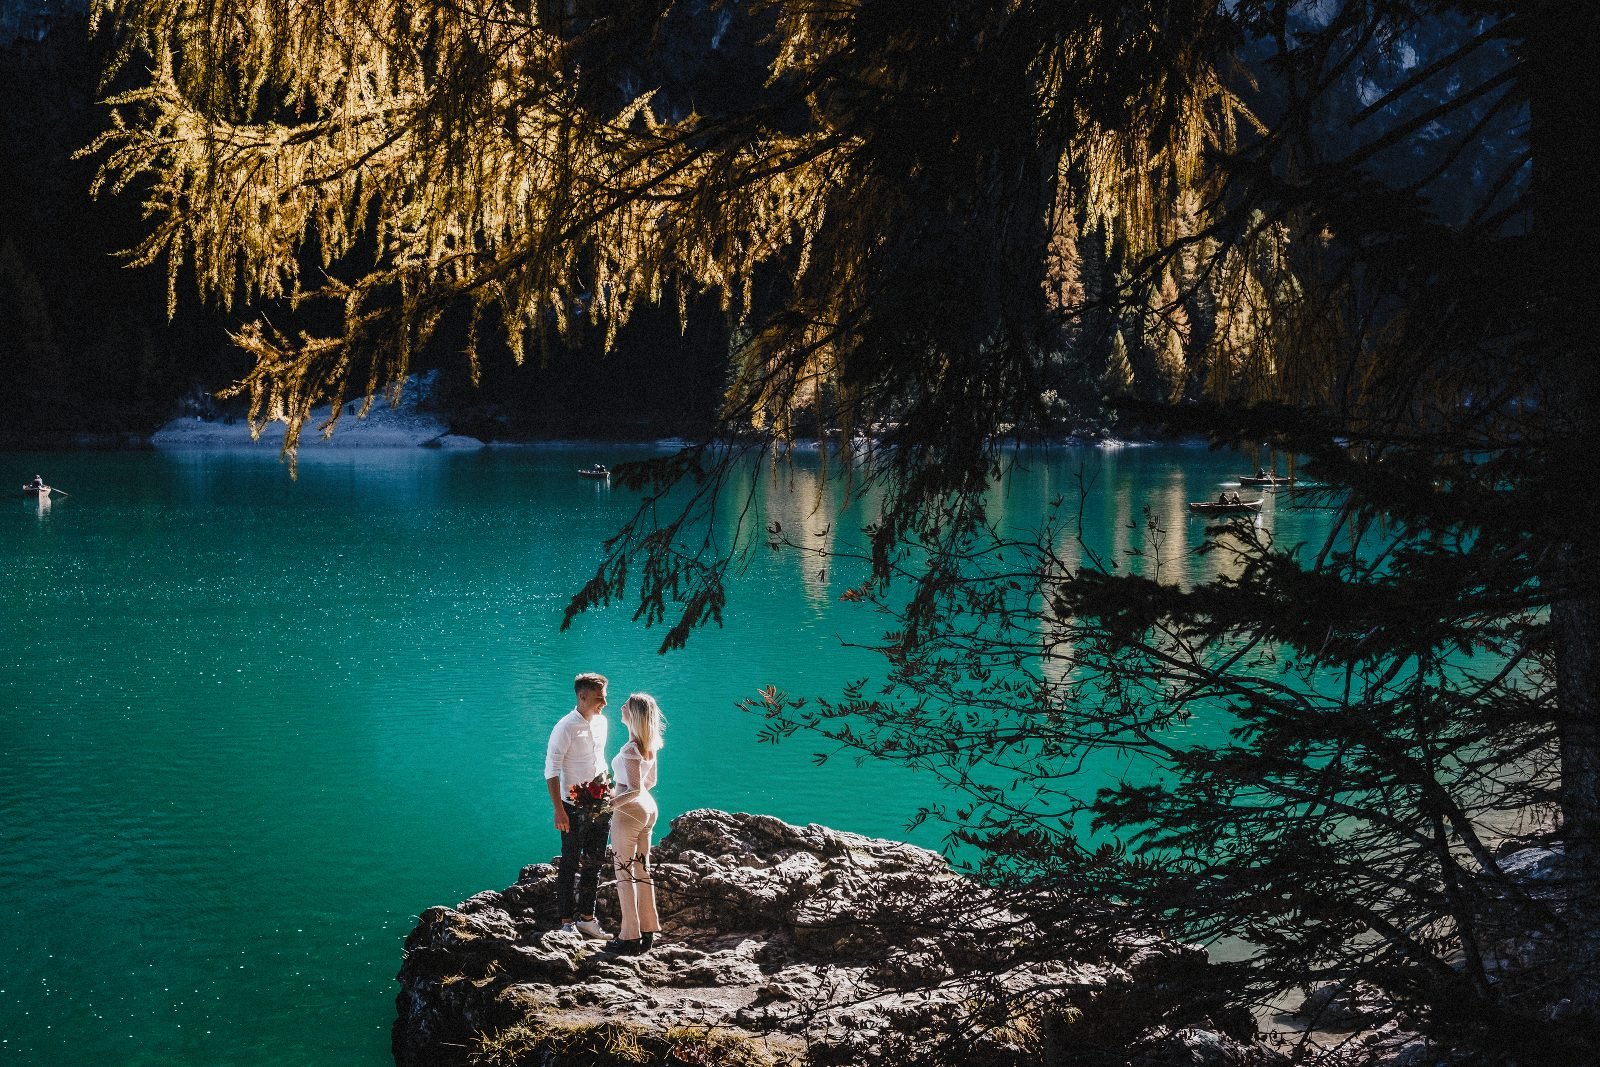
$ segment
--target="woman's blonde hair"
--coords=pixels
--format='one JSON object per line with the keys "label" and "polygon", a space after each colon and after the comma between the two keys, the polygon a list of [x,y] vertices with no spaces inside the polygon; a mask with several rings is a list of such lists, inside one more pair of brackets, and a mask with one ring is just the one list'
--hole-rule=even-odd
{"label": "woman's blonde hair", "polygon": [[664,743],[662,735],[667,724],[656,701],[649,694],[635,693],[628,697],[621,710],[621,716],[645,758],[653,758]]}

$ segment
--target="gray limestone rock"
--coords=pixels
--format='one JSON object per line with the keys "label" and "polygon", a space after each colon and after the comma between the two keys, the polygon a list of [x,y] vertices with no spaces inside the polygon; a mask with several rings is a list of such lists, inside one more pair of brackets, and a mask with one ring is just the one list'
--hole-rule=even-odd
{"label": "gray limestone rock", "polygon": [[[1128,942],[1108,958],[1040,958],[1041,931],[993,891],[955,874],[937,852],[812,825],[799,827],[765,816],[699,810],[680,815],[653,854],[663,932],[648,955],[619,955],[555,927],[555,866],[533,863],[504,891],[479,893],[455,908],[427,908],[406,943],[392,1049],[400,1067],[429,1065],[689,1062],[851,1064],[917,1063],[958,1046],[963,1063],[1047,1064],[1100,1033],[1143,1034],[1140,1062],[1251,1067],[1272,1063],[1274,1054],[1192,1019],[1186,1028],[1150,1030],[1155,1021],[1093,1019],[1102,995],[1115,1013],[1156,1002],[1163,987],[1206,966],[1201,950],[1152,941]],[[619,922],[613,886],[602,884],[598,916],[609,930]],[[1157,994],[1141,999],[1127,994],[1141,984]]]}

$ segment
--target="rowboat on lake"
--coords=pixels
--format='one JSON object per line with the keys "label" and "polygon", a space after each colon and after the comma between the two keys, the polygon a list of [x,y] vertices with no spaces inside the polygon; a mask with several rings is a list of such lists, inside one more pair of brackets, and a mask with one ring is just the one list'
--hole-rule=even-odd
{"label": "rowboat on lake", "polygon": [[596,464],[588,468],[579,469],[576,473],[581,477],[598,480],[604,480],[609,479],[611,473],[605,465],[601,464]]}
{"label": "rowboat on lake", "polygon": [[1258,499],[1247,501],[1227,501],[1189,502],[1187,506],[1191,512],[1206,514],[1253,513],[1261,511],[1263,501]]}
{"label": "rowboat on lake", "polygon": [[43,483],[36,478],[34,482],[24,484],[21,488],[22,496],[39,499],[48,499],[52,491],[51,487]]}
{"label": "rowboat on lake", "polygon": [[1267,486],[1271,487],[1293,485],[1297,479],[1292,475],[1279,476],[1264,470],[1259,470],[1255,475],[1240,475],[1238,480],[1242,486]]}

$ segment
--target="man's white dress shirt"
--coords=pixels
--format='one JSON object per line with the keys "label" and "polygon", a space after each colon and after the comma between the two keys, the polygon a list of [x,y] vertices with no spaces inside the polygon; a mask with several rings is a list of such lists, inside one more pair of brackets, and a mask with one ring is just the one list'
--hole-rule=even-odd
{"label": "man's white dress shirt", "polygon": [[602,714],[597,714],[586,721],[576,708],[560,719],[552,731],[547,750],[544,775],[546,779],[560,777],[561,796],[565,801],[570,786],[587,782],[604,773],[606,769],[604,754],[609,724]]}

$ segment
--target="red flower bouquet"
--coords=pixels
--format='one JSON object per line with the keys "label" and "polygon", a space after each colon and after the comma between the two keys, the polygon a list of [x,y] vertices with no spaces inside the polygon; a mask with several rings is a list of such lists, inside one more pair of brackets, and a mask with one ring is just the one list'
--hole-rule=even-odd
{"label": "red flower bouquet", "polygon": [[607,774],[602,774],[587,782],[571,785],[567,792],[567,804],[592,817],[609,816],[611,812],[612,792],[612,784]]}

